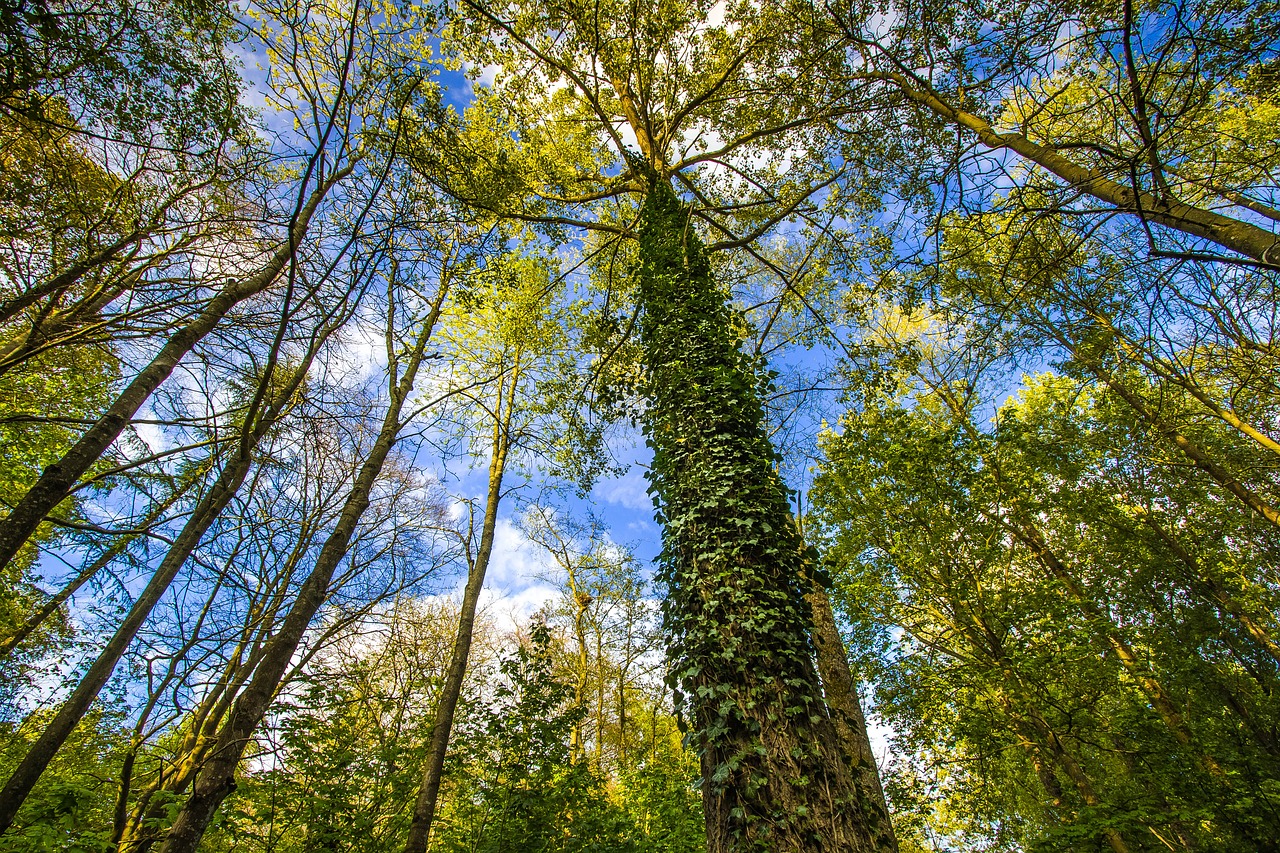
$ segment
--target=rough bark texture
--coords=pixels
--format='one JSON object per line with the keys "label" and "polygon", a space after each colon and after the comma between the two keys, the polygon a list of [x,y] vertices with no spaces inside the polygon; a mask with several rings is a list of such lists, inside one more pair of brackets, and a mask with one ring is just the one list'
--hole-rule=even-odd
{"label": "rough bark texture", "polygon": [[665,182],[656,179],[641,214],[638,283],[644,314],[641,331],[647,372],[645,430],[655,455],[649,475],[663,530],[660,576],[670,587],[664,610],[672,678],[692,719],[689,738],[700,757],[709,851],[863,851],[875,849],[851,772],[823,699],[810,638],[811,612],[805,597],[808,558],[790,513],[788,495],[775,470],[775,455],[766,434],[760,393],[766,388],[757,365],[740,347],[744,326],[714,284],[707,258],[691,227],[689,212]]}
{"label": "rough bark texture", "polygon": [[876,763],[869,739],[865,718],[860,705],[857,689],[829,599],[824,589],[816,585],[810,596],[813,615],[818,669],[822,680],[826,702],[842,745],[853,767],[854,779],[867,824],[878,850],[896,853],[898,848]]}

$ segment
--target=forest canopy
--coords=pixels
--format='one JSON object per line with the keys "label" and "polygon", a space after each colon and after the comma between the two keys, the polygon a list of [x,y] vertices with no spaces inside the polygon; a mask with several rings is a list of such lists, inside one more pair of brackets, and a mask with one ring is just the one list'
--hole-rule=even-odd
{"label": "forest canopy", "polygon": [[1280,7],[1274,1],[938,2],[410,0],[32,0],[0,7],[0,853],[594,851],[1280,851],[1280,73]]}

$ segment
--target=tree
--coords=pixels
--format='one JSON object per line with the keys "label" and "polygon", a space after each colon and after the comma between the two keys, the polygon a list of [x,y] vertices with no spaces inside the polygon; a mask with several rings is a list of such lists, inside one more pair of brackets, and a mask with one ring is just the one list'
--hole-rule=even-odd
{"label": "tree", "polygon": [[[209,251],[209,237],[227,240],[239,188],[262,160],[255,157],[246,114],[239,102],[240,80],[225,49],[236,33],[233,21],[216,3],[41,2],[7,6],[0,32],[6,47],[0,73],[4,177],[0,184],[6,281],[0,287],[0,371],[9,370],[16,361],[71,338],[101,339],[104,330],[139,332],[136,323],[174,306],[174,283],[161,281],[177,257],[194,248]],[[135,289],[139,298],[126,307],[117,300]]]}
{"label": "tree", "polygon": [[975,147],[998,155],[1010,151],[1030,168],[1017,177],[1007,201],[1029,212],[1075,212],[1101,225],[1110,219],[1133,231],[1152,257],[1276,270],[1276,248],[1275,145],[1252,141],[1274,139],[1275,88],[1267,81],[1279,31],[1271,5],[1225,6],[1209,3],[1140,5],[1125,1],[1114,7],[1031,2],[1012,9],[995,5],[934,5],[924,12],[904,6],[888,18],[859,3],[832,7],[831,25],[848,51],[847,80],[853,85],[883,89],[885,115],[912,115],[918,162],[931,160],[945,169],[946,204],[954,209],[989,209],[1003,195],[990,180],[966,176],[965,172],[982,173]]}
{"label": "tree", "polygon": [[[1019,399],[1000,408],[993,432],[980,432],[958,381],[915,391],[913,408],[868,388],[859,411],[842,419],[843,433],[825,438],[828,460],[813,496],[841,567],[847,605],[907,634],[897,652],[880,639],[882,707],[919,763],[894,780],[905,803],[918,796],[939,816],[927,819],[945,832],[1061,850],[1091,838],[1115,849],[1144,849],[1155,838],[1184,849],[1251,849],[1269,844],[1254,817],[1266,804],[1273,757],[1266,738],[1240,734],[1276,673],[1265,645],[1215,597],[1207,563],[1188,571],[1169,550],[1180,535],[1152,530],[1146,510],[1171,502],[1189,525],[1224,523],[1222,508],[1186,482],[1186,471],[1150,455],[1151,437],[1132,429],[1132,410],[1106,390],[1058,375],[1028,379]],[[1237,565],[1245,577],[1265,565],[1268,536]],[[1228,508],[1238,531],[1251,527]]]}
{"label": "tree", "polygon": [[665,184],[655,184],[647,199],[641,226],[639,286],[645,311],[641,328],[646,364],[646,434],[655,454],[650,476],[664,528],[662,578],[670,589],[663,610],[675,680],[691,699],[694,715],[693,738],[702,760],[709,849],[871,849],[872,842],[829,716],[813,660],[805,595],[811,559],[790,516],[788,494],[773,468],[774,456],[763,428],[758,369],[740,350],[734,319],[712,281],[704,250],[688,227],[688,214]]}
{"label": "tree", "polygon": [[[556,386],[577,359],[564,336],[572,328],[572,309],[559,305],[559,289],[544,259],[511,253],[493,257],[460,296],[446,333],[456,351],[452,383],[466,403],[462,421],[488,440],[489,462],[479,530],[475,526],[476,507],[470,504],[468,528],[462,545],[467,571],[453,653],[434,713],[430,747],[423,763],[423,775],[406,842],[405,853],[424,853],[430,838],[454,717],[468,665],[476,610],[492,554],[501,501],[508,490],[502,486],[507,467],[535,449],[566,451],[565,441],[554,436],[571,432],[556,422],[571,419],[574,399],[565,397]],[[588,447],[571,449],[590,455],[598,449]]]}
{"label": "tree", "polygon": [[[470,19],[492,37],[480,47],[459,43],[470,58],[504,63],[505,75],[468,113],[470,124],[430,167],[451,192],[508,217],[631,236],[631,209],[608,201],[626,193],[644,196],[633,285],[641,314],[648,438],[660,461],[652,474],[666,536],[665,566],[672,668],[693,710],[693,740],[702,755],[708,839],[712,850],[871,844],[843,754],[836,746],[814,667],[804,595],[807,558],[793,525],[761,420],[757,367],[739,353],[737,324],[716,287],[690,217],[702,219],[717,239],[710,249],[741,248],[789,284],[787,273],[750,245],[783,220],[821,221],[811,198],[841,180],[821,131],[848,107],[823,79],[821,54],[806,54],[779,26],[785,13],[770,9],[756,21],[708,22],[709,7],[616,10],[604,15],[589,7],[474,6]],[[449,172],[449,150],[496,150],[481,169]],[[720,468],[698,467],[690,450],[725,436]],[[752,156],[789,144],[799,148],[788,172]],[[702,500],[730,502],[702,517],[692,499],[700,480],[712,490]],[[709,360],[682,373],[676,350],[686,347]],[[755,530],[716,519],[730,510],[750,518]],[[689,190],[696,204],[682,208],[669,182]],[[623,133],[634,134],[638,155],[624,144]],[[731,563],[741,569],[740,584],[728,577]],[[683,337],[666,337],[662,327],[680,328]],[[733,494],[752,494],[752,501],[732,503]],[[703,137],[715,133],[724,143],[712,146]],[[723,424],[712,413],[726,405]],[[723,631],[743,637],[727,643]],[[711,163],[728,172],[718,179]]]}
{"label": "tree", "polygon": [[636,849],[621,809],[609,800],[601,781],[585,764],[571,760],[570,734],[584,713],[569,700],[573,689],[552,674],[551,635],[547,627],[536,622],[531,626],[529,642],[521,644],[500,666],[504,679],[497,685],[493,703],[482,711],[476,730],[468,736],[466,746],[486,767],[469,781],[473,787],[455,800],[438,849],[446,851],[465,850],[497,851],[516,848],[551,851],[627,851]]}
{"label": "tree", "polygon": [[[362,109],[369,109],[380,97],[384,106],[405,108],[417,85],[408,83],[408,96],[400,86],[407,81],[382,76],[377,69],[384,56],[356,54],[356,35],[369,25],[369,15],[357,5],[346,18],[326,19],[346,35],[345,48],[328,72],[331,91],[320,80],[281,79],[281,97],[298,97],[300,123],[314,117],[319,124],[304,134],[311,147],[300,160],[301,173],[287,220],[285,239],[257,260],[250,275],[229,279],[176,330],[63,456],[48,466],[0,525],[0,562],[7,562],[43,520],[68,494],[79,480],[122,433],[128,423],[185,356],[218,326],[233,308],[279,282],[282,302],[273,342],[233,442],[234,452],[207,493],[201,497],[178,539],[71,696],[12,774],[0,798],[0,830],[8,827],[45,766],[105,684],[128,645],[212,523],[225,508],[252,468],[254,447],[285,412],[323,342],[352,315],[352,301],[365,284],[366,271],[347,280],[337,300],[321,310],[295,370],[277,376],[282,342],[292,333],[302,305],[315,298],[361,236],[362,225],[379,198],[395,159],[394,144],[389,156],[371,157],[372,148],[353,137]],[[299,281],[299,255],[308,236],[318,240],[320,205],[341,181],[352,177],[368,158],[377,164],[367,177],[366,196],[341,219],[346,234],[333,253],[323,256],[309,296]],[[365,98],[358,108],[352,108],[349,98]]]}
{"label": "tree", "polygon": [[386,407],[372,444],[344,498],[340,515],[331,529],[278,629],[265,643],[253,674],[229,711],[209,756],[191,785],[191,793],[178,812],[162,848],[166,853],[188,853],[195,849],[221,803],[234,788],[234,776],[251,737],[269,707],[310,623],[326,600],[336,569],[348,552],[358,524],[371,503],[372,494],[390,454],[414,416],[438,403],[434,399],[416,410],[412,393],[453,280],[469,270],[468,245],[442,247],[435,291],[429,298],[415,299],[416,287],[400,287],[398,264],[391,263],[385,277],[388,297],[385,341],[388,360]]}
{"label": "tree", "polygon": [[[118,770],[127,740],[118,708],[103,708],[94,710],[82,723],[47,773],[46,784],[36,791],[28,804],[30,823],[5,835],[4,848],[18,853],[104,849],[109,845],[110,814],[112,807],[109,780]],[[0,729],[0,756],[7,770],[24,751],[35,729],[6,722]]]}
{"label": "tree", "polygon": [[[405,596],[346,627],[331,645],[312,658],[289,694],[280,699],[259,737],[266,767],[246,773],[201,845],[210,849],[312,849],[317,846],[350,851],[376,851],[401,841],[406,831],[429,744],[443,676],[447,673],[460,614],[453,603],[432,603]],[[494,672],[500,639],[496,627],[482,617],[476,622],[474,650],[458,716],[466,721],[475,711],[485,679]]]}
{"label": "tree", "polygon": [[[139,639],[135,655],[146,660],[147,700],[135,714],[132,742],[119,778],[113,841],[122,852],[142,853],[164,837],[172,810],[185,794],[217,743],[220,729],[290,612],[290,607],[338,516],[371,438],[358,438],[309,412],[291,429],[278,431],[237,506],[212,533],[193,566]],[[448,525],[438,491],[415,472],[405,455],[393,455],[383,469],[375,493],[327,590],[325,606],[303,638],[280,679],[279,700],[288,702],[296,682],[305,682],[313,660],[337,656],[363,625],[382,619],[387,602],[430,587],[435,576],[456,557],[449,545]],[[330,388],[325,398],[304,403],[321,411],[341,398]],[[406,612],[404,620],[392,620],[410,635],[416,624]],[[266,757],[250,745],[250,762]]]}
{"label": "tree", "polygon": [[556,567],[543,578],[561,591],[533,618],[544,621],[560,641],[553,645],[555,676],[572,688],[571,707],[579,713],[569,733],[570,761],[583,764],[601,778],[634,825],[630,837],[644,850],[699,851],[705,849],[705,824],[695,780],[698,774],[697,759],[682,743],[675,718],[671,716],[659,655],[664,645],[651,584],[644,579],[633,553],[611,540],[608,529],[594,515],[581,519],[543,502],[527,508],[520,523],[527,536],[550,554]]}

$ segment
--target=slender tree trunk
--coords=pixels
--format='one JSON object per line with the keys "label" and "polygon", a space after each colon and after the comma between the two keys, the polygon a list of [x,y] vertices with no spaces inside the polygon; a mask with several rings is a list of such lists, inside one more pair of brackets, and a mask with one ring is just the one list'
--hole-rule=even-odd
{"label": "slender tree trunk", "polygon": [[742,351],[740,321],[714,283],[707,257],[692,228],[690,211],[677,200],[669,184],[655,176],[641,215],[638,286],[643,312],[641,339],[647,373],[645,431],[655,457],[648,476],[659,501],[664,546],[660,572],[670,591],[663,608],[671,668],[693,714],[691,740],[700,756],[709,853],[733,851],[869,851],[877,848],[861,806],[856,785],[822,696],[811,637],[812,613],[806,601],[807,556],[791,515],[787,493],[774,468],[775,454],[765,431],[758,366]]}
{"label": "slender tree trunk", "polygon": [[152,509],[141,523],[137,525],[137,530],[117,537],[110,547],[49,598],[19,626],[10,634],[0,641],[0,658],[6,657],[58,610],[86,583],[123,553],[132,542],[156,524],[160,519],[186,492],[198,480],[207,474],[216,452],[206,462],[200,465],[175,488],[170,495]]}
{"label": "slender tree trunk", "polygon": [[1051,172],[1072,187],[1122,211],[1188,235],[1208,240],[1266,266],[1280,266],[1280,237],[1257,225],[1172,199],[1160,197],[1118,182],[1095,170],[1075,163],[1051,147],[1038,144],[1020,133],[996,131],[985,119],[948,104],[922,80],[891,72],[862,72],[857,77],[891,82],[909,99],[923,106],[953,125],[973,133],[984,146],[994,150],[1007,149]]}
{"label": "slender tree trunk", "polygon": [[0,833],[8,829],[19,809],[49,763],[90,707],[141,627],[213,523],[237,493],[252,465],[251,451],[275,422],[303,380],[311,362],[309,357],[294,373],[289,383],[277,393],[255,423],[241,428],[247,440],[240,442],[237,452],[226,464],[209,490],[200,500],[148,583],[75,689],[28,751],[0,792]]}
{"label": "slender tree trunk", "polygon": [[[1090,779],[1033,702],[1025,696],[1023,679],[1009,660],[1003,646],[1002,633],[992,628],[981,613],[961,604],[953,590],[949,595],[950,604],[958,622],[957,626],[968,640],[974,653],[998,671],[1003,682],[1001,700],[1013,729],[1020,733],[1024,725],[1029,724],[1037,742],[1072,782],[1086,805],[1096,807],[1103,804]],[[1115,853],[1129,853],[1129,845],[1119,831],[1109,826],[1102,830],[1103,837]],[[1046,790],[1052,797],[1052,789],[1046,785]],[[1043,783],[1045,779],[1043,770],[1041,776]]]}
{"label": "slender tree trunk", "polygon": [[618,673],[617,682],[618,746],[618,766],[624,768],[628,766],[628,752],[627,731],[628,721],[626,705],[626,687],[632,662],[633,646],[633,612],[628,604],[628,610],[626,618],[626,638],[623,662]]}
{"label": "slender tree trunk", "polygon": [[1139,518],[1146,527],[1156,533],[1159,538],[1188,570],[1188,577],[1194,583],[1204,584],[1208,591],[1207,599],[1227,612],[1240,623],[1251,638],[1266,650],[1273,659],[1280,664],[1280,647],[1268,627],[1263,625],[1255,615],[1246,611],[1244,606],[1234,594],[1226,588],[1215,567],[1201,565],[1200,561],[1191,553],[1162,525],[1148,513],[1143,512]]}
{"label": "slender tree trunk", "polygon": [[[443,774],[443,768],[456,711],[468,663],[474,630],[475,613],[492,552],[508,446],[510,417],[513,406],[517,379],[513,376],[511,387],[511,399],[507,400],[503,422],[495,424],[484,515],[478,549],[469,569],[468,580],[464,590],[458,628],[449,666],[442,688],[432,728],[429,750],[405,845],[405,853],[425,853],[429,839]],[[501,398],[496,410],[504,411]]]}
{"label": "slender tree trunk", "polygon": [[210,489],[199,501],[151,579],[74,691],[26,754],[0,793],[0,832],[6,830],[45,768],[90,707],[138,631],[210,527],[238,491],[252,465],[252,451],[285,411],[291,398],[301,385],[321,344],[338,326],[330,322],[314,337],[304,359],[295,369],[286,383],[258,408],[251,409],[241,430],[236,452],[224,467]]}
{"label": "slender tree trunk", "polygon": [[128,813],[128,805],[133,785],[133,774],[138,755],[146,743],[146,733],[151,717],[161,698],[169,689],[177,677],[180,665],[200,640],[204,624],[223,590],[220,578],[206,597],[205,604],[191,629],[184,632],[185,642],[171,654],[169,664],[164,675],[156,685],[149,685],[148,697],[133,726],[133,733],[121,768],[112,824],[113,828],[112,843],[118,845]]}
{"label": "slender tree trunk", "polygon": [[1050,324],[1044,330],[1066,349],[1088,370],[1109,389],[1122,399],[1141,420],[1150,426],[1186,456],[1194,466],[1204,472],[1221,487],[1232,494],[1245,506],[1280,529],[1280,509],[1262,498],[1218,462],[1211,453],[1189,438],[1174,425],[1169,423],[1145,403],[1140,396],[1097,360],[1080,351],[1079,347],[1065,336],[1061,330]]}
{"label": "slender tree trunk", "polygon": [[112,262],[127,246],[144,241],[157,224],[152,221],[144,228],[139,228],[121,236],[92,255],[82,259],[36,286],[28,289],[0,303],[0,324],[6,323],[18,314],[44,298],[62,293],[91,271]]}
{"label": "slender tree trunk", "polygon": [[1157,714],[1178,743],[1195,754],[1207,771],[1221,782],[1225,779],[1225,774],[1215,758],[1200,751],[1195,745],[1184,719],[1160,681],[1143,666],[1133,648],[1119,632],[1109,614],[1103,612],[1094,600],[1086,594],[1067,567],[1048,546],[1037,528],[1024,519],[1015,518],[1012,526],[1015,537],[1028,547],[1048,572],[1049,576],[1061,583],[1078,606],[1102,631],[1121,664],[1143,689]]}
{"label": "slender tree trunk", "polygon": [[234,776],[245,749],[272,700],[309,624],[328,597],[330,580],[349,547],[361,517],[370,504],[372,491],[403,425],[401,415],[409,397],[447,291],[447,279],[443,274],[437,298],[404,364],[403,373],[391,389],[391,400],[377,437],[348,494],[338,520],[277,633],[264,645],[261,659],[247,685],[236,701],[193,785],[191,795],[178,812],[161,853],[194,853],[216,810],[235,787]]}
{"label": "slender tree trunk", "polygon": [[602,632],[597,612],[596,633],[596,659],[597,697],[595,712],[596,732],[595,766],[596,772],[603,772],[603,751],[605,739],[604,726],[605,691],[605,678],[602,648]]}
{"label": "slender tree trunk", "polygon": [[[1035,709],[1031,707],[1028,717],[1033,727],[1039,735],[1041,740],[1047,747],[1050,754],[1073,782],[1086,805],[1097,807],[1101,802],[1090,780],[1073,756],[1069,752],[1058,736]],[[1130,847],[1118,830],[1106,826],[1101,833],[1115,853],[1128,853]]]}
{"label": "slender tree trunk", "polygon": [[[137,268],[116,277],[107,283],[99,285],[72,304],[59,309],[52,300],[41,314],[26,325],[22,334],[11,339],[0,347],[0,377],[32,358],[50,349],[75,343],[79,339],[100,334],[109,321],[101,313],[123,294],[131,289],[168,256],[195,241],[188,237],[154,257],[149,258]],[[130,314],[111,316],[110,322],[118,322],[127,318]]]}
{"label": "slender tree trunk", "polygon": [[[1159,717],[1178,743],[1195,757],[1210,775],[1220,782],[1227,782],[1226,774],[1216,759],[1201,750],[1195,743],[1183,716],[1159,679],[1143,665],[1138,655],[1116,627],[1113,620],[1081,586],[1076,576],[1051,548],[1037,525],[1032,522],[1030,514],[1022,508],[1017,497],[1011,497],[1012,504],[1007,516],[995,519],[1012,533],[1013,537],[1027,547],[1044,568],[1049,576],[1060,583],[1077,606],[1098,628],[1124,668],[1142,689]],[[969,414],[956,398],[943,387],[934,385],[957,421],[971,438],[981,446],[982,438],[972,423]],[[982,452],[983,463],[994,470],[998,470],[998,462]]]}
{"label": "slender tree trunk", "polygon": [[581,714],[575,723],[571,736],[571,760],[575,762],[582,760],[585,754],[583,731],[585,720],[585,709],[589,664],[589,656],[586,638],[585,617],[588,601],[584,593],[579,592],[576,582],[573,578],[572,558],[566,555],[571,579],[571,592],[574,610],[574,631],[577,650],[573,706]]}
{"label": "slender tree trunk", "polygon": [[[172,759],[137,796],[135,802],[115,828],[115,840],[118,853],[144,853],[158,840],[156,827],[163,825],[171,800],[166,798],[153,802],[157,794],[163,791],[175,797],[185,792],[216,741],[217,730],[241,688],[260,660],[264,650],[264,638],[269,638],[275,608],[259,620],[251,613],[240,640],[214,686],[190,714],[190,724]],[[260,627],[255,631],[253,625],[256,620]]]}

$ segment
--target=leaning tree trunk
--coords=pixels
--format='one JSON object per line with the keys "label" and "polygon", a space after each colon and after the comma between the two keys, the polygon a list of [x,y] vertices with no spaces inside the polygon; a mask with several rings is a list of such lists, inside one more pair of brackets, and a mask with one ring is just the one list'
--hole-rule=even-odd
{"label": "leaning tree trunk", "polygon": [[474,630],[476,610],[493,549],[503,478],[509,449],[511,417],[516,401],[519,368],[517,361],[504,413],[501,389],[495,410],[500,419],[494,426],[485,508],[478,548],[471,562],[462,600],[454,646],[432,726],[429,749],[403,853],[425,853],[435,815],[447,752],[457,707],[468,665]]}
{"label": "leaning tree trunk", "polygon": [[766,434],[761,396],[767,385],[757,364],[741,349],[745,326],[714,283],[706,255],[691,226],[690,212],[660,179],[650,189],[641,217],[638,287],[644,313],[641,329],[648,403],[644,426],[654,457],[649,475],[664,532],[659,571],[670,590],[663,608],[672,677],[691,712],[690,740],[699,753],[709,851],[868,851],[876,849],[852,775],[824,702],[810,635],[812,616],[805,596],[808,556],[791,517],[787,490],[775,471],[776,455]]}
{"label": "leaning tree trunk", "polygon": [[8,830],[36,784],[66,740],[88,711],[145,622],[209,530],[238,492],[255,460],[253,451],[287,409],[289,401],[303,383],[323,338],[316,338],[305,358],[284,384],[264,404],[257,416],[250,412],[240,430],[238,452],[234,452],[208,490],[194,506],[186,522],[154,573],[72,692],[29,748],[0,791],[0,835]]}
{"label": "leaning tree trunk", "polygon": [[100,417],[58,461],[46,467],[39,478],[0,523],[0,566],[7,565],[34,534],[41,523],[72,491],[81,478],[118,438],[138,411],[176,368],[180,361],[216,327],[236,305],[268,288],[294,259],[315,214],[327,193],[354,171],[354,164],[348,164],[322,181],[297,211],[289,234],[267,261],[253,274],[241,280],[230,280],[206,303],[198,315],[174,332],[152,359],[120,393]]}
{"label": "leaning tree trunk", "polygon": [[853,766],[854,780],[869,828],[876,842],[876,850],[897,853],[898,848],[879,774],[844,643],[841,637],[826,590],[816,583],[809,595],[814,623],[814,640],[817,651],[817,666],[822,681],[826,703],[831,713],[840,742]]}
{"label": "leaning tree trunk", "polygon": [[255,731],[273,700],[310,624],[329,596],[332,577],[349,549],[387,459],[398,440],[405,422],[400,419],[415,387],[415,382],[449,288],[443,275],[435,301],[402,365],[403,372],[396,381],[394,360],[390,366],[390,401],[378,434],[345,499],[340,515],[276,634],[265,643],[260,660],[243,692],[237,697],[208,757],[191,785],[191,794],[178,810],[161,853],[195,853],[216,811],[236,787],[235,773]]}

